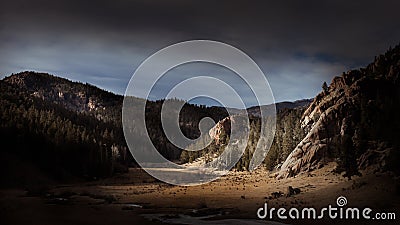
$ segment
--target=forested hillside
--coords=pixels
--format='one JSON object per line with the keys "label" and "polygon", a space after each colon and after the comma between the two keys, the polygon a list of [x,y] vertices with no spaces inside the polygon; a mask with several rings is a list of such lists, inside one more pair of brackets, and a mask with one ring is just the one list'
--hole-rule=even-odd
{"label": "forested hillside", "polygon": [[[264,161],[264,162],[268,169],[272,170],[286,159],[289,154],[304,137],[306,132],[301,128],[300,119],[305,109],[304,105],[293,108],[282,108],[277,111],[276,124],[276,130],[273,143]],[[204,150],[195,152],[189,151],[183,151],[181,155],[181,159],[183,163],[192,162],[200,157],[206,162],[210,161],[221,154],[227,147],[230,137],[229,129],[225,129],[230,127],[230,123],[239,119],[240,115],[234,115],[230,119],[226,118],[218,123],[221,125],[217,125],[214,129],[219,129],[217,137],[214,134],[214,141],[207,147]],[[235,163],[234,169],[241,171],[248,170],[249,164],[255,150],[260,137],[261,125],[261,118],[256,116],[249,116],[250,128],[249,137],[244,154],[236,164]],[[254,106],[251,110],[256,111]],[[204,141],[203,139],[198,142]]]}
{"label": "forested hillside", "polygon": [[[334,161],[338,163],[337,173],[345,172],[345,176],[349,177],[359,174],[359,170],[371,168],[400,172],[396,164],[399,158],[399,133],[400,121],[397,114],[400,110],[400,90],[399,83],[400,61],[400,46],[396,46],[385,53],[376,57],[374,62],[363,68],[346,72],[334,78],[329,86],[326,83],[322,84],[322,91],[313,100],[308,107],[307,100],[298,102],[299,107],[285,108],[282,103],[277,103],[277,115],[276,132],[274,141],[264,161],[268,169],[279,169],[279,178],[294,176],[300,172],[309,171],[322,167],[328,162]],[[226,123],[235,120],[235,115],[228,121],[222,121],[216,127],[218,135],[213,143],[201,152],[182,152],[181,157],[182,162],[192,162],[198,159],[208,162],[220,154],[225,149],[230,138]],[[260,132],[260,125],[259,110],[256,106],[249,109],[250,114],[250,135],[244,155],[234,167],[238,170],[247,170],[258,140]],[[291,106],[296,104],[285,104]]]}
{"label": "forested hillside", "polygon": [[[32,72],[22,72],[3,79],[0,83],[0,134],[3,146],[1,150],[6,158],[23,159],[33,163],[52,177],[63,180],[63,173],[65,177],[74,176],[90,178],[108,176],[118,172],[126,171],[127,167],[136,165],[126,145],[122,130],[121,113],[123,96],[117,95],[100,89],[89,84],[74,82],[47,74]],[[179,159],[180,150],[169,143],[162,131],[160,124],[160,112],[163,101],[148,101],[146,109],[146,120],[150,136],[160,153],[172,160]],[[180,122],[183,133],[191,138],[199,136],[198,123],[203,116],[212,117],[217,121],[227,116],[226,111],[218,107],[208,107],[185,104],[181,112]],[[12,174],[8,167],[3,169]],[[6,167],[10,162],[1,166]]]}

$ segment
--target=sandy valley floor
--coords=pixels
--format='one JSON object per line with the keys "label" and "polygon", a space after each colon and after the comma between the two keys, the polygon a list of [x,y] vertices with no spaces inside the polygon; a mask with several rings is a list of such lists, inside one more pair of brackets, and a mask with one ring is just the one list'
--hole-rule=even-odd
{"label": "sandy valley floor", "polygon": [[[399,180],[388,173],[365,173],[360,177],[355,177],[351,180],[333,173],[334,164],[329,164],[321,169],[289,179],[276,180],[272,174],[262,169],[251,172],[233,172],[213,182],[204,185],[189,187],[172,186],[156,181],[140,169],[131,169],[129,173],[100,181],[49,187],[35,187],[28,191],[17,189],[6,189],[0,191],[0,224],[7,224],[155,224],[170,223],[193,224],[275,224],[270,221],[257,219],[256,210],[267,202],[269,207],[283,207],[287,209],[294,207],[312,207],[319,208],[331,205],[336,206],[336,199],[340,196],[346,196],[349,207],[368,207],[377,212],[396,212],[398,217],[400,205]],[[301,224],[317,224],[321,221],[303,220],[281,220],[280,223]],[[371,223],[374,221],[356,221],[332,220],[326,219],[324,223],[334,224],[341,223]],[[300,193],[287,197],[286,193],[289,186],[300,189]],[[379,221],[380,224],[396,224],[396,220]]]}

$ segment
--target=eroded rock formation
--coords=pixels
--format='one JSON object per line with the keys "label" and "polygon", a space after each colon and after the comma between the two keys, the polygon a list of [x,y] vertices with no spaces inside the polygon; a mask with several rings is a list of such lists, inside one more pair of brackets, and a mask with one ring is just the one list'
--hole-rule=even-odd
{"label": "eroded rock formation", "polygon": [[[281,167],[277,178],[286,178],[297,174],[303,171],[308,171],[322,166],[327,161],[339,160],[343,165],[356,164],[353,158],[358,158],[360,166],[364,168],[374,162],[369,162],[368,158],[372,158],[382,164],[389,150],[374,150],[371,142],[383,142],[393,149],[398,150],[398,142],[395,136],[399,133],[398,128],[399,120],[396,112],[399,108],[400,90],[399,85],[400,49],[398,45],[395,49],[391,49],[387,53],[376,58],[374,62],[364,69],[350,71],[334,78],[327,89],[317,95],[304,113],[301,119],[301,127],[308,133],[305,137],[290,154]],[[376,156],[382,152],[383,156]]]}

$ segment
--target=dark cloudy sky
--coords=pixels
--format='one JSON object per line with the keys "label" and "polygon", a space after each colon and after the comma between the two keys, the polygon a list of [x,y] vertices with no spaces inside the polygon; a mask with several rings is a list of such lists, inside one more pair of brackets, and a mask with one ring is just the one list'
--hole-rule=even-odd
{"label": "dark cloudy sky", "polygon": [[[2,0],[0,4],[0,77],[26,70],[43,71],[74,80],[91,83],[107,90],[123,94],[131,76],[140,63],[158,50],[171,44],[191,39],[208,39],[225,42],[238,48],[247,53],[262,69],[269,81],[277,101],[302,99],[315,96],[320,90],[322,81],[330,82],[333,76],[353,68],[358,68],[372,61],[374,56],[399,43],[400,39],[400,0],[385,1],[249,1],[236,2],[232,1],[146,0],[87,1],[69,0],[56,1]],[[169,87],[189,74],[214,74],[235,83],[234,74],[210,66],[195,65],[185,68],[178,68],[152,92],[153,99],[163,95]]]}

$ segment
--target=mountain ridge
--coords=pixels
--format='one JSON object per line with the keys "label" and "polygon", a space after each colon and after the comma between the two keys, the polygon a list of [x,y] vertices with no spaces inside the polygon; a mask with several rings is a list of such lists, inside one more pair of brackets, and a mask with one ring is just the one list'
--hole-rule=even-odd
{"label": "mountain ridge", "polygon": [[[285,178],[316,169],[332,161],[338,162],[338,172],[345,171],[348,176],[356,175],[359,169],[365,169],[375,165],[376,169],[396,170],[392,163],[398,159],[399,134],[400,121],[396,113],[400,110],[400,86],[399,82],[400,60],[400,46],[396,47],[375,58],[374,62],[358,70],[352,70],[332,79],[330,85],[322,85],[323,90],[313,99],[306,99],[293,102],[283,102],[260,107],[277,107],[277,126],[275,138],[264,162],[269,170],[278,169],[278,178]],[[133,159],[127,148],[122,129],[121,113],[123,96],[100,89],[92,85],[75,82],[49,74],[26,71],[0,79],[0,117],[1,121],[0,132],[6,147],[2,151],[37,162],[46,170],[52,170],[84,177],[102,177],[125,171],[128,166],[132,166]],[[146,124],[153,143],[163,156],[171,160],[192,161],[206,152],[217,153],[230,134],[219,130],[211,133],[223,136],[207,150],[199,153],[188,153],[172,145],[167,139],[161,128],[160,114],[163,101],[182,101],[171,99],[171,100],[146,101]],[[186,103],[179,113],[181,131],[189,138],[197,138],[199,134],[198,122],[205,117],[210,117],[217,121],[223,121],[228,115],[225,108],[200,106]],[[246,109],[251,119],[251,139],[244,155],[234,168],[239,170],[246,169],[258,136],[259,129],[259,106]],[[243,110],[237,109],[238,115],[242,114]],[[141,102],[145,99],[135,98]]]}
{"label": "mountain ridge", "polygon": [[[3,78],[0,82],[2,92],[0,96],[1,106],[1,122],[0,131],[4,138],[7,154],[13,154],[18,156],[10,158],[26,157],[28,161],[39,162],[41,168],[46,171],[52,170],[62,173],[88,177],[99,177],[108,176],[116,172],[124,171],[127,166],[132,166],[133,159],[128,151],[122,130],[121,112],[123,96],[106,91],[89,84],[69,80],[45,73],[38,73],[31,71],[26,71]],[[227,117],[226,110],[220,107],[209,107],[186,104],[181,113],[183,115],[181,127],[184,134],[190,138],[196,138],[199,133],[198,123],[201,118],[207,116],[219,121]],[[166,139],[159,127],[160,121],[155,119],[160,112],[163,100],[147,102],[146,113],[150,113],[146,123],[151,130],[151,138],[163,155],[172,160],[179,159],[181,153],[179,149],[173,147]],[[61,158],[70,159],[71,164]],[[37,153],[33,153],[29,149],[34,149]]]}
{"label": "mountain ridge", "polygon": [[[43,72],[29,71],[21,71],[23,72],[14,73],[1,79],[6,82],[27,88],[35,96],[40,98],[51,97],[55,100],[57,96],[61,99],[63,93],[59,93],[60,89],[62,89],[62,85],[67,85],[67,83],[76,85],[80,89],[76,97],[83,98],[87,103],[91,96],[100,93],[103,97],[114,98],[120,102],[124,96],[98,87],[92,84],[75,81]],[[293,101],[283,101],[272,104],[265,105],[261,105],[261,107],[271,107],[275,105],[277,110],[281,110],[281,109],[302,107],[306,106],[312,102],[313,98],[308,99],[301,99]],[[258,106],[249,106],[246,110],[255,116],[259,114]],[[228,107],[234,111],[234,114],[240,114],[246,109],[241,109]],[[82,108],[77,107],[75,108],[84,111],[94,108],[86,106]],[[46,86],[40,86],[38,83],[42,82],[46,83]],[[51,92],[51,94],[47,93],[46,97],[43,92]],[[45,87],[45,90],[35,91],[38,89],[42,89]],[[209,107],[221,107],[219,106],[206,106]],[[46,82],[50,80],[50,84]],[[159,101],[158,99],[153,101]],[[70,108],[74,110],[74,107]],[[131,96],[136,98],[135,96]]]}

